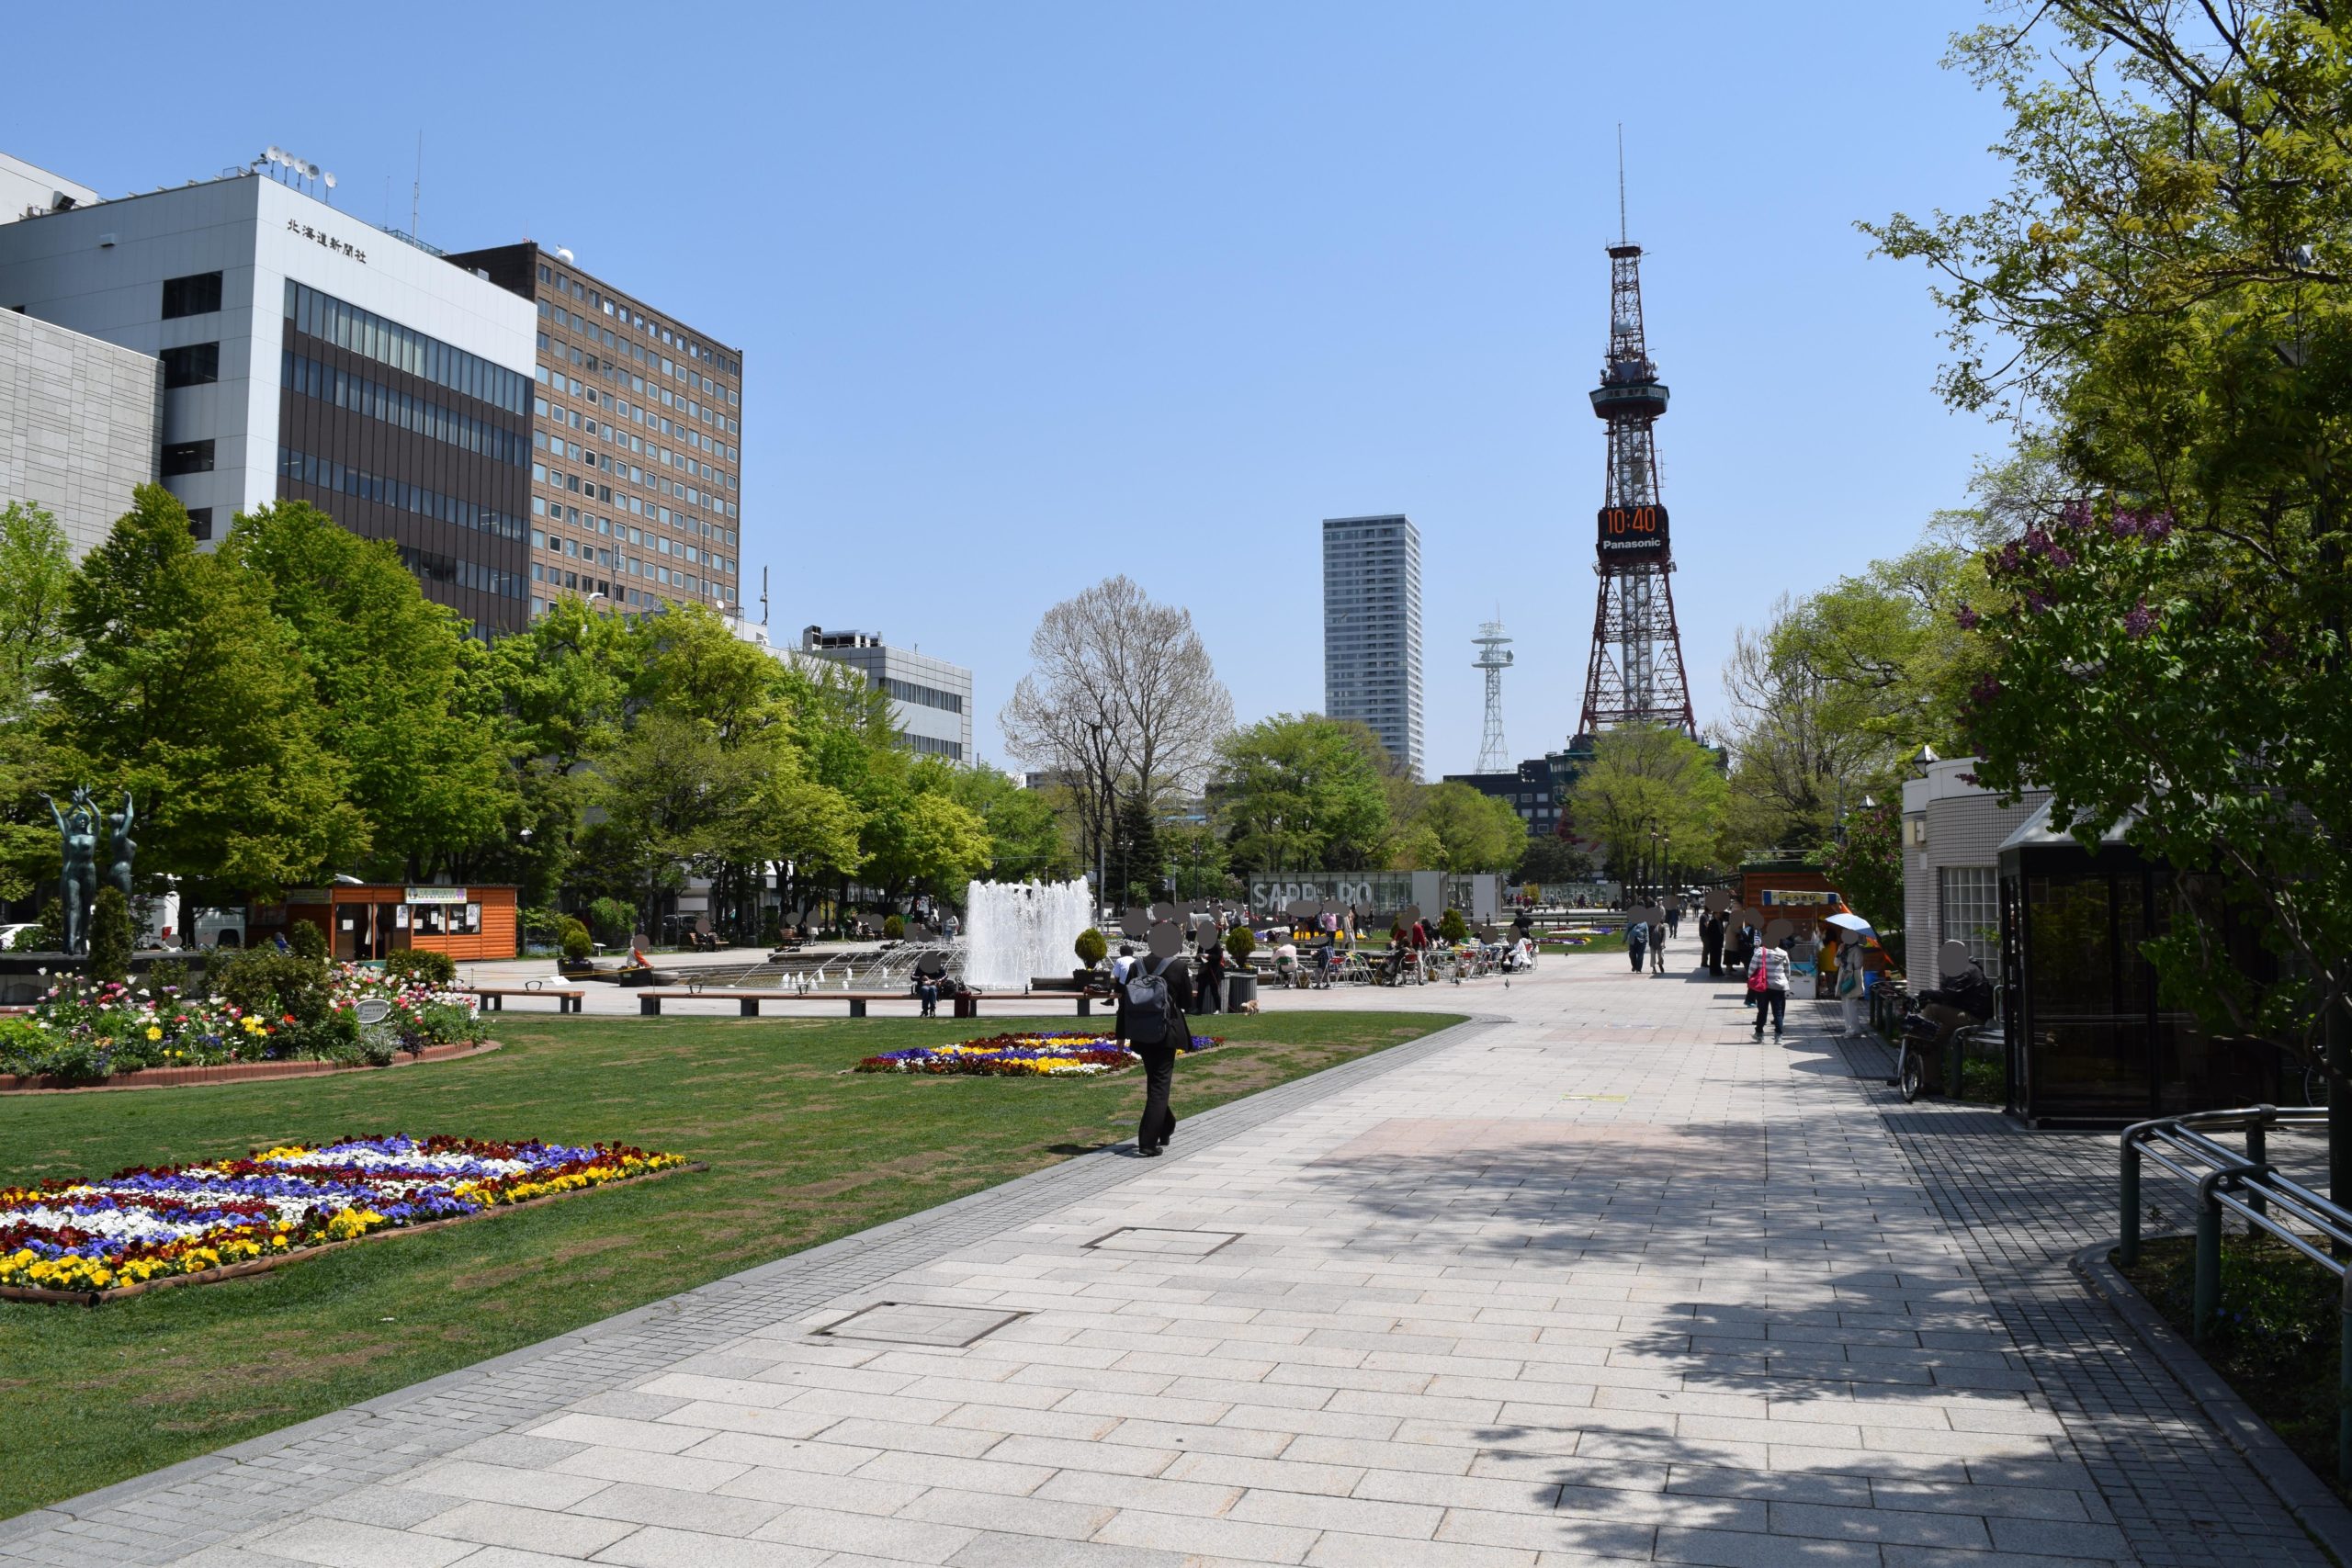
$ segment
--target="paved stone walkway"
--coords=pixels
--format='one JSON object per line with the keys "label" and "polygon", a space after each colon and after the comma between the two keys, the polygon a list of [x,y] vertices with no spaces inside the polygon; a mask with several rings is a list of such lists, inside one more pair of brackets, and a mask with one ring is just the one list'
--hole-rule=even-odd
{"label": "paved stone walkway", "polygon": [[2053,1568],[2060,1563],[2323,1561],[2196,1412],[2052,1267],[2097,1208],[2040,1210],[2018,1162],[2091,1159],[2092,1141],[2024,1138],[1970,1111],[1886,1111],[1869,1050],[1848,1058],[1801,1005],[1788,1043],[1751,1042],[1730,988],[1599,958],[1549,959],[1532,983],[1283,998],[1280,1005],[1473,1007],[1499,1016],[1186,1122],[1169,1159],[1095,1155],[165,1476],[0,1528],[0,1562],[521,1568],[560,1563],[1129,1568],[1192,1562],[1525,1568],[1626,1562],[1894,1568]]}

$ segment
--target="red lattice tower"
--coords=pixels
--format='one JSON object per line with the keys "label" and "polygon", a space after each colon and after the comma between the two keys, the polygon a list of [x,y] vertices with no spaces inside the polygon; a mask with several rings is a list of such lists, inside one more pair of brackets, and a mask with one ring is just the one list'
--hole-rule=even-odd
{"label": "red lattice tower", "polygon": [[1611,316],[1609,351],[1601,385],[1590,393],[1593,410],[1607,424],[1608,457],[1604,502],[1600,512],[1596,568],[1599,582],[1591,649],[1579,726],[1579,735],[1588,739],[1606,728],[1630,723],[1668,724],[1697,737],[1669,579],[1674,570],[1666,508],[1660,500],[1653,426],[1668,406],[1668,393],[1646,353],[1639,278],[1640,246],[1622,243],[1607,248],[1611,263]]}

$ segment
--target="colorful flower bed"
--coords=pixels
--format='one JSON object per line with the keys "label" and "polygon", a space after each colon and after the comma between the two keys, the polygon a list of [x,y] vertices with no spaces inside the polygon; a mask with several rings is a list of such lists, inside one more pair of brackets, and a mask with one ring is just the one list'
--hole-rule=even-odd
{"label": "colorful flower bed", "polygon": [[[477,999],[467,994],[389,977],[377,970],[256,954],[239,960],[226,973],[215,998],[190,997],[173,987],[52,988],[27,1016],[0,1019],[0,1074],[49,1075],[68,1085],[96,1083],[147,1066],[198,1066],[270,1060],[322,1060],[381,1065],[398,1050],[481,1040]],[[371,997],[388,1004],[386,1021],[371,1031],[361,1028],[355,1010]]]}
{"label": "colorful flower bed", "polygon": [[492,1143],[443,1136],[418,1139],[396,1134],[346,1138],[321,1146],[287,1145],[205,1165],[130,1168],[100,1181],[52,1181],[31,1188],[0,1188],[0,1286],[81,1292],[108,1290],[301,1250],[383,1230],[480,1214],[494,1207],[635,1178],[686,1163],[683,1156],[616,1145],[565,1146],[537,1142]]}
{"label": "colorful flower bed", "polygon": [[[1006,1034],[935,1047],[915,1047],[864,1058],[856,1066],[858,1072],[922,1074],[938,1076],[1090,1077],[1121,1070],[1137,1064],[1141,1057],[1122,1046],[1113,1035],[1081,1032],[1046,1032]],[[1195,1034],[1181,1049],[1193,1054],[1223,1043],[1221,1038]]]}

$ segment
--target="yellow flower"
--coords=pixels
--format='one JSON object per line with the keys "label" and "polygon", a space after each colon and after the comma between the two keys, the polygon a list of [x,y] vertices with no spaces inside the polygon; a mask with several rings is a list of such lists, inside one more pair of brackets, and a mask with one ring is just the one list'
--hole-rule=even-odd
{"label": "yellow flower", "polygon": [[146,1032],[146,1038],[152,1042],[160,1041],[163,1037],[163,1032],[159,1026],[150,1025]]}

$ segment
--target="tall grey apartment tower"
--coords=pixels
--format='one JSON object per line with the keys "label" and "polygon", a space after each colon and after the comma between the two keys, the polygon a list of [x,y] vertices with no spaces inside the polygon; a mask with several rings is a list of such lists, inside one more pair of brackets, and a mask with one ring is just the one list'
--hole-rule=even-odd
{"label": "tall grey apartment tower", "polygon": [[1361,720],[1374,730],[1406,775],[1419,779],[1424,759],[1419,547],[1417,529],[1403,514],[1325,519],[1323,523],[1326,714],[1334,718]]}

